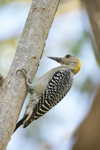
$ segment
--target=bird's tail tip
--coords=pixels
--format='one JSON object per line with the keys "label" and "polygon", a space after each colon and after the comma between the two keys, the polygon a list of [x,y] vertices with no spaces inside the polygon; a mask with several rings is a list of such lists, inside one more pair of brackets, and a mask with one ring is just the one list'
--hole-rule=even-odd
{"label": "bird's tail tip", "polygon": [[23,123],[26,119],[28,116],[29,115],[26,115],[17,123],[13,133],[22,125],[23,125]]}

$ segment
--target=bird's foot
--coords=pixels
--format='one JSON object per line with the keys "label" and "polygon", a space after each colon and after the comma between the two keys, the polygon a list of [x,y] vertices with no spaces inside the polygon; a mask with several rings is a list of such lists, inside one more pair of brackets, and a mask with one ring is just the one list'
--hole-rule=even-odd
{"label": "bird's foot", "polygon": [[24,69],[19,69],[15,72],[18,73],[20,71],[26,79],[27,77],[27,71]]}

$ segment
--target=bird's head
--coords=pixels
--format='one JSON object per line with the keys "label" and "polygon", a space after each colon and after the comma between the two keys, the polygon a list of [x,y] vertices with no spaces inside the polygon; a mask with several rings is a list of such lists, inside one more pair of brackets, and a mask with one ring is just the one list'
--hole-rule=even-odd
{"label": "bird's head", "polygon": [[81,60],[77,57],[73,55],[69,54],[63,57],[47,57],[54,60],[58,62],[62,65],[67,65],[68,68],[72,71],[74,75],[79,72],[79,71],[81,67]]}

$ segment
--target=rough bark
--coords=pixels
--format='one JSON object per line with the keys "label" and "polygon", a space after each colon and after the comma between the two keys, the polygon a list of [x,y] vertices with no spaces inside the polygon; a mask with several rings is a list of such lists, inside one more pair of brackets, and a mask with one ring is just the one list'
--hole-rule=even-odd
{"label": "rough bark", "polygon": [[43,50],[45,45],[45,41],[47,37],[52,22],[59,3],[59,0],[47,0],[49,1],[43,0],[34,0],[32,3],[26,23],[22,34],[15,54],[14,59],[8,74],[4,82],[2,92],[1,90],[0,99],[0,150],[5,150],[8,143],[15,127],[17,121],[24,101],[27,93],[26,85],[25,84],[25,80],[21,74],[20,73],[16,74],[16,70],[18,69],[25,68],[31,78],[32,81],[34,77],[36,72],[39,65],[39,61],[42,55]]}
{"label": "rough bark", "polygon": [[0,91],[4,82],[4,78],[0,73]]}

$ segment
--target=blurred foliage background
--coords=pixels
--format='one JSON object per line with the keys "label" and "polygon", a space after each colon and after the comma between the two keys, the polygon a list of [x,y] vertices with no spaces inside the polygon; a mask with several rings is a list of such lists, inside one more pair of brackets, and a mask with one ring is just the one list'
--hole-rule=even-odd
{"label": "blurred foliage background", "polygon": [[[92,33],[88,18],[86,11],[83,6],[79,0],[61,0],[55,17],[52,25],[47,39],[46,44],[42,58],[40,62],[40,65],[33,83],[41,76],[46,72],[51,69],[55,67],[60,65],[58,63],[48,59],[47,56],[63,56],[69,53],[73,54],[77,56],[81,59],[82,63],[82,67],[80,72],[74,77],[74,81],[72,89],[70,91],[61,102],[41,118],[31,123],[31,125],[24,130],[21,126],[12,137],[8,145],[7,150],[21,150],[22,148],[25,150],[29,149],[30,150],[63,150],[70,150],[75,142],[75,140],[72,136],[75,130],[86,115],[90,109],[95,95],[97,90],[100,83],[100,74],[99,67],[100,61],[98,58],[98,54],[95,42],[91,36],[91,32]],[[25,23],[32,1],[26,0],[19,0],[21,1],[13,0],[1,0],[0,3],[0,71],[3,76],[6,77],[12,62],[16,49],[20,36],[24,27]],[[24,104],[23,108],[19,117],[19,120],[24,115],[25,107],[29,99],[29,95],[28,95]]]}

